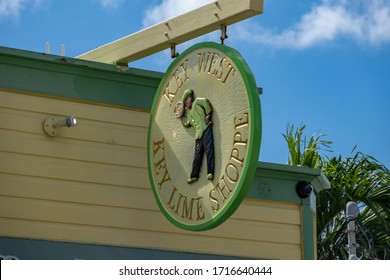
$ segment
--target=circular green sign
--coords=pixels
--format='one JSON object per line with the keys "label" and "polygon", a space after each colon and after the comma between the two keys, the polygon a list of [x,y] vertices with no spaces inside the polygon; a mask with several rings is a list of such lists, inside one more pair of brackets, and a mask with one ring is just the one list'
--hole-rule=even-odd
{"label": "circular green sign", "polygon": [[237,51],[224,45],[211,42],[195,44],[174,60],[166,72],[158,88],[151,111],[148,134],[148,163],[149,177],[155,198],[162,212],[170,222],[183,229],[196,231],[211,229],[221,224],[237,209],[245,195],[256,171],[260,147],[261,131],[261,116],[259,95],[254,77],[247,64]]}

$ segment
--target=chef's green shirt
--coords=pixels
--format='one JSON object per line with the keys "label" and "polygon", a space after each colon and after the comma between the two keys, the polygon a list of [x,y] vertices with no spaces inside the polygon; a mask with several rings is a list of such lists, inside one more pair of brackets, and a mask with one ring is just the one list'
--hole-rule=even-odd
{"label": "chef's green shirt", "polygon": [[206,126],[205,120],[205,116],[210,113],[212,112],[212,108],[209,102],[206,98],[202,98],[198,97],[193,101],[191,109],[188,109],[186,119],[183,123],[183,125],[187,127],[192,125],[195,129],[195,139],[200,139],[202,136],[207,127],[208,127],[212,124],[211,120]]}

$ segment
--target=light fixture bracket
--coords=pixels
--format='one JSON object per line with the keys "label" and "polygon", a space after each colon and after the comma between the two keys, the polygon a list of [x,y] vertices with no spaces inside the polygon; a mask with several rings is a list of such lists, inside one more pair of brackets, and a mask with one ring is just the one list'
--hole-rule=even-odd
{"label": "light fixture bracket", "polygon": [[49,136],[53,137],[57,136],[61,133],[62,127],[73,127],[77,125],[77,121],[76,117],[72,116],[61,119],[57,119],[53,117],[49,117],[44,120],[43,125],[43,129],[45,133]]}

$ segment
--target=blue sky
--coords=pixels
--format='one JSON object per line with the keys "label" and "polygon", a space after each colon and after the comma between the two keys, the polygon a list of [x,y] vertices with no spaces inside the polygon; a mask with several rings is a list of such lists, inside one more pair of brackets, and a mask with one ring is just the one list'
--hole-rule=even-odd
{"label": "blue sky", "polygon": [[[328,139],[333,141],[334,155],[348,156],[356,144],[358,150],[373,156],[388,167],[390,166],[390,22],[390,0],[317,0],[313,1],[265,0],[263,14],[228,27],[229,38],[224,43],[238,50],[247,61],[253,72],[259,87],[263,87],[264,93],[261,97],[263,126],[263,135],[260,156],[260,161],[287,163],[288,152],[283,136],[288,122],[297,126],[307,124],[306,135],[325,133]],[[205,0],[13,0],[0,0],[0,46],[44,52],[46,42],[50,42],[50,54],[61,54],[61,44],[65,44],[65,56],[73,57],[169,18],[212,1]],[[129,64],[133,67],[164,72],[171,61],[168,50]],[[192,44],[203,41],[219,41],[219,33],[214,32],[177,46],[178,52],[182,52]]]}

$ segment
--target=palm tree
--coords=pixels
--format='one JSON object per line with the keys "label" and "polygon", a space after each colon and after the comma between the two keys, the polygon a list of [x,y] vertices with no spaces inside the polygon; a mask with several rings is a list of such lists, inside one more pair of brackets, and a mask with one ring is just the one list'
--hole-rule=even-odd
{"label": "palm tree", "polygon": [[357,242],[360,246],[358,250],[358,256],[365,259],[390,259],[390,173],[388,169],[374,158],[361,152],[355,152],[356,146],[352,151],[350,156],[346,158],[339,157],[322,157],[319,152],[325,147],[329,149],[331,141],[321,139],[326,135],[313,136],[308,140],[302,135],[306,126],[302,125],[295,130],[293,125],[288,127],[283,135],[287,142],[290,154],[288,164],[319,168],[329,180],[332,187],[317,194],[317,237],[318,259],[348,259],[346,227],[345,208],[348,201],[353,201],[357,203],[360,209],[360,214],[357,221],[358,229]]}
{"label": "palm tree", "polygon": [[307,125],[302,125],[294,131],[294,125],[287,125],[286,130],[286,134],[283,135],[287,143],[290,155],[288,158],[288,164],[295,166],[306,166],[312,168],[320,168],[323,163],[323,159],[318,152],[323,149],[331,153],[330,146],[333,143],[330,141],[321,139],[327,134],[315,135],[311,136],[309,140],[302,134]]}

